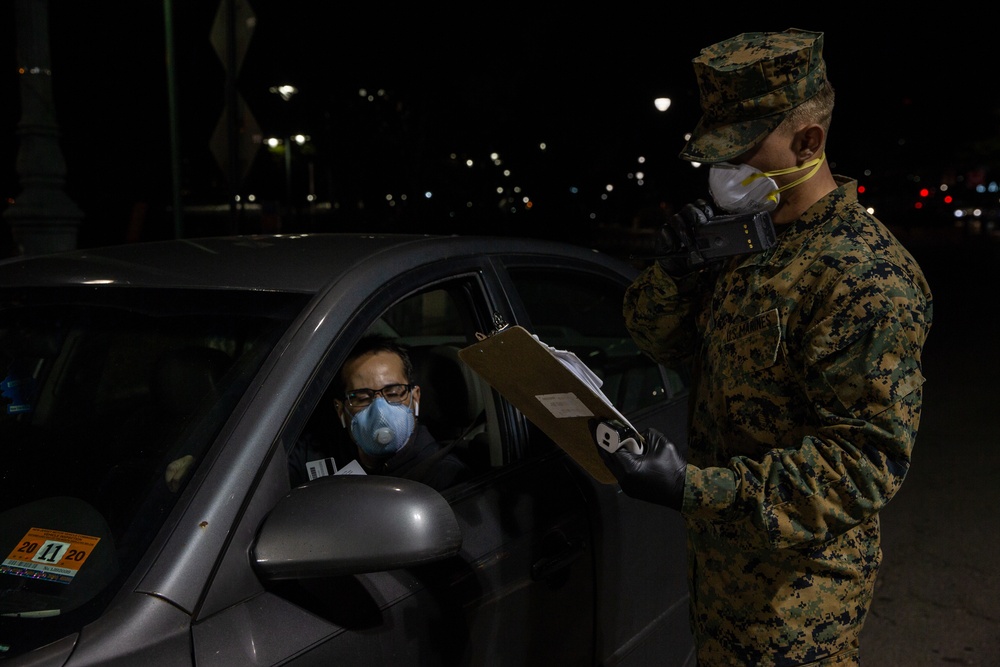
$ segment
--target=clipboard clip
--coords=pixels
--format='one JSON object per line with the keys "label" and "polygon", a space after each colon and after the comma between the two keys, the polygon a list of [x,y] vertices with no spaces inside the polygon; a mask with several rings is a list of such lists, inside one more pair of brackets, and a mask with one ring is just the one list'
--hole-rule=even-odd
{"label": "clipboard clip", "polygon": [[595,420],[591,420],[595,432],[594,436],[598,446],[612,454],[623,446],[633,454],[641,456],[644,452],[644,442],[641,436],[636,432],[616,419],[614,420],[603,420],[598,423],[594,424]]}
{"label": "clipboard clip", "polygon": [[500,313],[494,311],[492,320],[493,328],[488,333],[484,334],[480,332],[476,332],[476,337],[478,341],[482,341],[499,333],[509,327],[509,324]]}

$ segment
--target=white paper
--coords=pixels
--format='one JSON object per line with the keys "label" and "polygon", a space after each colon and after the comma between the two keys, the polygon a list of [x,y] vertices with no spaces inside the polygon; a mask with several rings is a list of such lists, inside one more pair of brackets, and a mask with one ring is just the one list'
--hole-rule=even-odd
{"label": "white paper", "polygon": [[355,459],[338,470],[335,474],[338,475],[354,475],[358,474],[362,475],[366,474],[359,462]]}
{"label": "white paper", "polygon": [[602,395],[601,388],[603,381],[585,364],[580,360],[576,354],[570,351],[557,349],[545,343],[539,339],[537,335],[532,335],[539,343],[547,348],[560,362],[564,366],[583,382],[589,386],[598,394]]}
{"label": "white paper", "polygon": [[[626,419],[603,393],[601,389],[603,382],[587,365],[582,362],[576,354],[570,351],[557,349],[541,341],[537,335],[532,334],[537,341],[551,352],[560,363],[585,384],[591,388],[596,396],[600,397],[622,424],[635,431],[630,422]],[[584,416],[593,416],[592,412],[572,393],[560,394],[536,395],[536,398],[546,406],[554,416],[558,418]]]}
{"label": "white paper", "polygon": [[594,415],[579,398],[571,392],[564,393],[536,395],[536,399],[540,401],[550,412],[555,418],[586,417]]}

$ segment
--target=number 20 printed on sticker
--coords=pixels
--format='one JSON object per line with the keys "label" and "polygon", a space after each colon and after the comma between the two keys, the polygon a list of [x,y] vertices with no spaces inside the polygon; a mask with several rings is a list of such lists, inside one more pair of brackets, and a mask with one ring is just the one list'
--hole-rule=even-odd
{"label": "number 20 printed on sticker", "polygon": [[49,529],[32,527],[7,556],[0,567],[0,572],[13,575],[62,583],[70,584],[83,565],[101,538]]}

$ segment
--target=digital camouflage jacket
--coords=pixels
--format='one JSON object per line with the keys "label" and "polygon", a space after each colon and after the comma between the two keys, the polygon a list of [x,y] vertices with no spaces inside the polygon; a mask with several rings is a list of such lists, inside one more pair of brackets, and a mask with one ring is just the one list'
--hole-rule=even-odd
{"label": "digital camouflage jacket", "polygon": [[763,253],[735,258],[723,267],[672,280],[656,262],[643,271],[627,292],[622,312],[637,344],[660,363],[675,367],[687,354],[693,362],[688,464],[682,513],[687,523],[693,626],[701,665],[766,665],[853,664],[858,637],[868,609],[881,556],[878,513],[898,490],[907,472],[919,422],[922,394],[921,352],[932,321],[932,295],[918,264],[896,238],[857,202],[856,182],[837,177],[839,187],[779,232],[778,244]]}

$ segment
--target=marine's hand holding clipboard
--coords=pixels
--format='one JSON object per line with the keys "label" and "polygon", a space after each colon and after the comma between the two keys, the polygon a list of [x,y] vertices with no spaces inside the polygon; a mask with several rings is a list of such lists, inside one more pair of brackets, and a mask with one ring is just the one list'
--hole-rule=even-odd
{"label": "marine's hand holding clipboard", "polygon": [[572,354],[550,347],[521,327],[502,324],[496,331],[459,352],[461,358],[566,452],[597,481],[608,484],[618,483],[625,495],[680,510],[682,502],[687,463],[680,451],[665,435],[652,428],[640,435],[600,390],[601,381]]}
{"label": "marine's hand holding clipboard", "polygon": [[643,443],[641,452],[619,447],[612,452],[599,445],[598,453],[618,481],[623,492],[630,497],[665,506],[680,511],[683,503],[687,463],[683,454],[665,435],[650,427],[643,436],[639,436]]}
{"label": "marine's hand holding clipboard", "polygon": [[[641,446],[642,439],[626,419],[600,390],[601,381],[573,353],[552,348],[520,326],[508,326],[500,320],[496,330],[489,335],[478,336],[479,341],[459,351],[459,357],[516,407],[533,423],[566,452],[597,481],[612,485],[618,481],[602,460],[598,447],[609,448]],[[600,441],[596,433],[601,426]]]}

